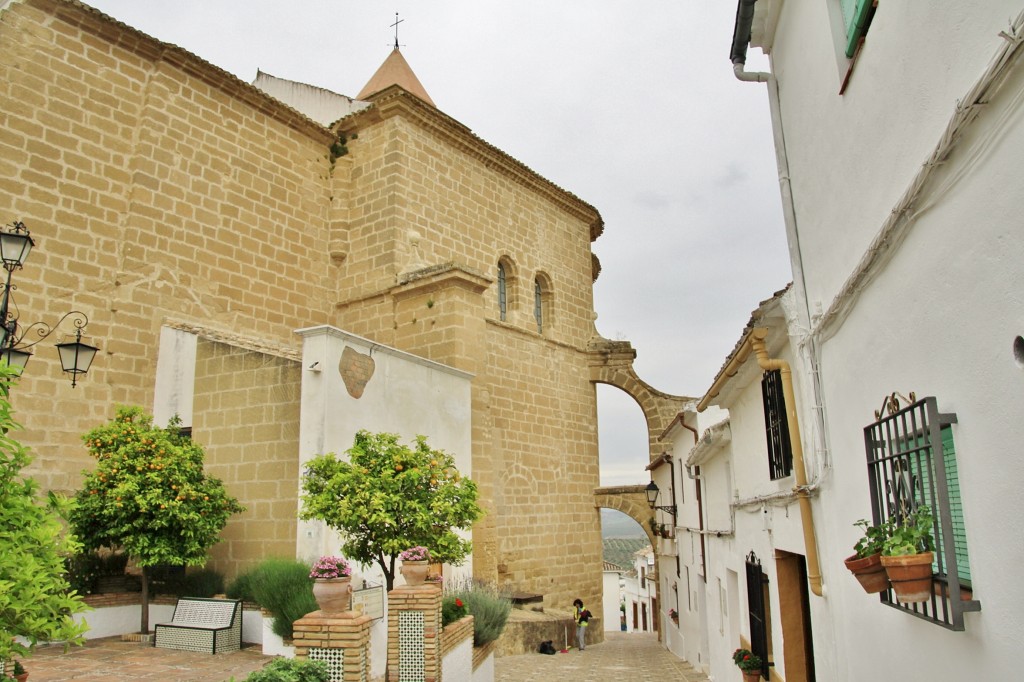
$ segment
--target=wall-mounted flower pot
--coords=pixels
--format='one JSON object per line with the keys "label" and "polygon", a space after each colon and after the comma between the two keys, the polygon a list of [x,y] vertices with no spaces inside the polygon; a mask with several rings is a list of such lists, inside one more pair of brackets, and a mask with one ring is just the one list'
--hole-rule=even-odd
{"label": "wall-mounted flower pot", "polygon": [[932,591],[932,568],[933,552],[927,552],[919,554],[896,556],[881,556],[881,562],[886,570],[890,582],[898,600],[902,603],[914,603],[927,601],[931,597]]}
{"label": "wall-mounted flower pot", "polygon": [[877,553],[868,557],[858,559],[855,554],[844,561],[846,566],[857,579],[865,591],[870,594],[879,593],[888,589],[890,585],[886,570],[881,561],[881,555]]}

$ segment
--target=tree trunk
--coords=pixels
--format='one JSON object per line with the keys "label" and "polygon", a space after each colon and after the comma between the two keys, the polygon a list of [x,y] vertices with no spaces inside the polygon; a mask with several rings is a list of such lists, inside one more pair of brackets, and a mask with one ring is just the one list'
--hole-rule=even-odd
{"label": "tree trunk", "polygon": [[149,597],[148,593],[149,579],[147,568],[143,565],[141,579],[141,634],[149,634]]}
{"label": "tree trunk", "polygon": [[378,563],[381,568],[385,578],[386,584],[386,592],[390,592],[394,587],[395,563],[395,558],[392,556],[390,563],[390,570],[382,555],[378,557]]}

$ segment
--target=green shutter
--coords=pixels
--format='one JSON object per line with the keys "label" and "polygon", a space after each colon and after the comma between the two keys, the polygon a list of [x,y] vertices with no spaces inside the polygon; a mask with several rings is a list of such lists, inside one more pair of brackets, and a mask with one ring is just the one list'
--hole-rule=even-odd
{"label": "green shutter", "polygon": [[[945,469],[949,503],[949,512],[952,522],[955,550],[955,558],[960,582],[969,584],[971,579],[968,558],[966,536],[957,470],[956,456],[951,425],[941,427],[942,449],[942,457]],[[930,470],[926,468],[920,472],[922,490],[931,490]],[[938,536],[934,538],[936,551],[943,551],[942,527],[939,523]],[[920,447],[923,443],[923,437],[914,441],[914,447]],[[933,571],[938,572],[938,560],[933,565]],[[941,510],[936,509],[932,511],[937,516]]]}
{"label": "green shutter", "polygon": [[848,59],[853,57],[860,39],[867,30],[869,16],[874,0],[840,0],[846,35],[846,48],[845,53]]}
{"label": "green shutter", "polygon": [[961,583],[970,583],[971,577],[968,556],[965,526],[958,477],[958,471],[951,427],[947,425],[941,429],[943,454],[946,471],[947,484],[949,491],[950,513],[952,520],[958,574]]}

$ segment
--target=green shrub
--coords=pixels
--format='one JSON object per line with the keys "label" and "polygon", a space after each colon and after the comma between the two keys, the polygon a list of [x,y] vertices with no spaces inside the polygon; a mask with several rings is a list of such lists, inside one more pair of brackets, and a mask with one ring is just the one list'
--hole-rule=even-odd
{"label": "green shrub", "polygon": [[237,576],[227,587],[226,594],[230,599],[240,599],[252,603],[258,603],[252,590],[251,583],[251,573],[244,573]]}
{"label": "green shrub", "polygon": [[508,591],[487,583],[470,580],[455,586],[449,591],[449,596],[460,598],[465,604],[470,614],[474,616],[474,646],[478,648],[498,639],[502,633],[512,609],[512,601]]}
{"label": "green shrub", "polygon": [[292,559],[269,559],[258,565],[249,575],[249,582],[255,601],[274,615],[273,632],[282,637],[291,637],[293,633],[293,622],[306,614],[317,610],[318,606],[312,594],[312,582],[308,575],[311,568],[308,564]]}
{"label": "green shrub", "polygon": [[277,658],[261,670],[253,672],[246,678],[244,682],[329,682],[329,671],[325,662],[281,658]]}
{"label": "green shrub", "polygon": [[165,583],[165,589],[170,593],[180,597],[194,597],[209,598],[224,592],[224,578],[222,574],[212,569],[203,569],[174,576]]}
{"label": "green shrub", "polygon": [[110,553],[103,555],[95,554],[100,576],[119,576],[124,575],[127,565],[129,557],[125,554],[121,553]]}
{"label": "green shrub", "polygon": [[100,575],[99,558],[95,553],[89,552],[65,557],[65,576],[71,589],[81,596],[95,593]]}

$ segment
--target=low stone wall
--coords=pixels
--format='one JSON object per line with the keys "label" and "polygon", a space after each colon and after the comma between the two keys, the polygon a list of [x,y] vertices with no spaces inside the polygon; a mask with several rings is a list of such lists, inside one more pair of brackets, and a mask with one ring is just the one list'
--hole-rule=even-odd
{"label": "low stone wall", "polygon": [[[511,613],[504,632],[497,642],[496,656],[500,657],[536,652],[541,642],[551,640],[556,649],[561,649],[567,644],[575,648],[575,624],[571,613],[563,612],[555,612],[549,611],[544,613],[514,609]],[[604,636],[602,619],[594,615],[588,625],[587,644],[604,642]]]}
{"label": "low stone wall", "polygon": [[461,619],[445,626],[441,635],[441,645],[440,650],[442,658],[458,645],[468,638],[472,639],[474,630],[474,618],[470,614]]}

